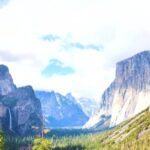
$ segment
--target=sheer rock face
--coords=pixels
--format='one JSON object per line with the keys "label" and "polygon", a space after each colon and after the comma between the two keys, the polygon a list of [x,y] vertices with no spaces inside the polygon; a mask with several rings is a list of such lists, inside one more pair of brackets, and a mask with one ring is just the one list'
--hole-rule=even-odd
{"label": "sheer rock face", "polygon": [[16,87],[13,82],[13,80],[10,74],[9,75],[9,70],[7,66],[1,65],[0,66],[0,95],[5,95],[11,92],[16,89]]}
{"label": "sheer rock face", "polygon": [[[22,135],[31,134],[29,133],[40,132],[38,131],[33,131],[32,126],[36,126],[40,129],[42,124],[41,117],[42,113],[41,111],[41,107],[40,100],[37,99],[34,93],[34,91],[32,87],[30,86],[28,86],[17,88],[16,87],[13,83],[13,81],[11,75],[10,75],[7,67],[3,65],[0,65],[0,91],[0,127],[7,131],[10,131],[10,129],[17,134]],[[10,124],[12,124],[12,129],[10,128]]]}
{"label": "sheer rock face", "polygon": [[112,127],[131,117],[144,109],[150,105],[150,51],[145,51],[135,55],[132,57],[117,63],[116,68],[116,75],[115,79],[102,96],[102,99],[100,103],[100,107],[98,111],[94,114],[84,127],[88,128],[93,127],[97,127],[101,128],[106,122],[107,120],[107,127]]}
{"label": "sheer rock face", "polygon": [[7,109],[1,102],[0,104],[0,127],[1,129],[3,125],[2,124],[2,118],[5,118],[6,117]]}

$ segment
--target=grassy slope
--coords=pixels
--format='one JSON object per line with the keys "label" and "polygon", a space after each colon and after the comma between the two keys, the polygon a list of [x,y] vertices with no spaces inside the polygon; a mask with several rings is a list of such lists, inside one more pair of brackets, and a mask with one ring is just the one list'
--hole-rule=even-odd
{"label": "grassy slope", "polygon": [[134,117],[124,122],[114,129],[103,134],[86,135],[74,137],[73,138],[69,137],[54,140],[55,149],[78,149],[97,150],[149,150],[150,148],[150,109],[148,108],[142,112]]}

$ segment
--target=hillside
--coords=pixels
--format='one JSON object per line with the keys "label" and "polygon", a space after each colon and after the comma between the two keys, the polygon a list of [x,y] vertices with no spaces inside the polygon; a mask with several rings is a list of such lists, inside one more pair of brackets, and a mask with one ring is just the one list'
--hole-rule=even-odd
{"label": "hillside", "polygon": [[107,132],[102,134],[98,133],[93,135],[85,135],[77,137],[71,138],[63,138],[55,141],[55,144],[59,147],[55,149],[76,149],[97,150],[145,150],[149,150],[150,144],[150,107],[145,110],[132,118],[120,124],[115,128]]}
{"label": "hillside", "polygon": [[[150,144],[150,107],[148,107],[148,108],[135,116],[124,122],[120,124],[115,128],[106,132],[102,133],[90,134],[85,134],[78,136],[74,136],[58,137],[60,138],[54,137],[49,137],[49,140],[52,141],[52,149],[55,150],[149,150]],[[33,143],[34,137],[26,137],[22,138],[19,138],[7,139],[7,150],[18,150],[16,147],[27,145],[32,145]]]}

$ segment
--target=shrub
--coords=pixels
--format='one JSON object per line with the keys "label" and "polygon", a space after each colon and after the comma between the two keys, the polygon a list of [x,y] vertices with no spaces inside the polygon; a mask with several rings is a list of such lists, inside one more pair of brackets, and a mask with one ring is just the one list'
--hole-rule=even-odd
{"label": "shrub", "polygon": [[33,147],[32,150],[52,150],[52,142],[50,140],[42,138],[37,138],[39,139],[35,139],[33,143]]}

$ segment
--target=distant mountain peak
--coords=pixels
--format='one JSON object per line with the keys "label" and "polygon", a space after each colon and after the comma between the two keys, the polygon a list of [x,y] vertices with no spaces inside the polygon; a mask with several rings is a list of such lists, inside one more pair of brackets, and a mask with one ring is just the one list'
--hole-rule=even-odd
{"label": "distant mountain peak", "polygon": [[67,127],[78,127],[83,125],[88,119],[88,118],[84,112],[81,107],[77,102],[75,98],[73,97],[71,93],[70,93],[65,96],[57,92],[51,91],[51,92],[37,91],[36,92],[36,96],[41,100],[42,108],[44,115],[46,119],[45,125],[48,127],[54,128]]}
{"label": "distant mountain peak", "polygon": [[73,97],[72,94],[73,93],[68,93],[67,92],[66,97]]}
{"label": "distant mountain peak", "polygon": [[7,66],[1,64],[0,67],[0,76],[5,75],[8,71],[9,73],[9,70]]}

